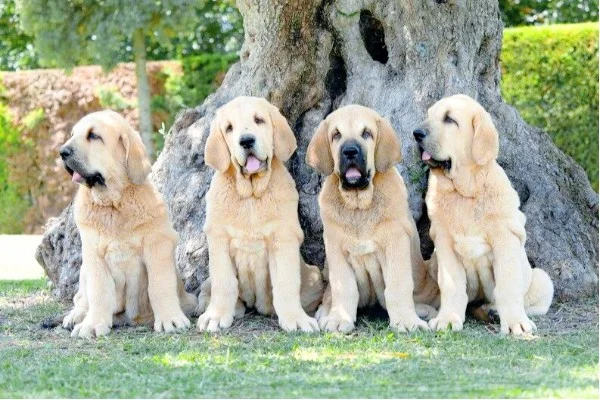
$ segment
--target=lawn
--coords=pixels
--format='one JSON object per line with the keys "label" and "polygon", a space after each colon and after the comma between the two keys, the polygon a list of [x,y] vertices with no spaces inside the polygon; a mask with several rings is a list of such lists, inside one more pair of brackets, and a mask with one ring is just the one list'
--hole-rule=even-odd
{"label": "lawn", "polygon": [[389,330],[381,315],[361,315],[357,331],[350,335],[324,334],[286,334],[278,330],[275,321],[252,314],[222,335],[200,334],[194,330],[176,335],[156,334],[146,327],[116,329],[106,338],[91,341],[70,339],[69,332],[60,328],[48,331],[39,327],[43,319],[65,310],[67,306],[53,301],[43,280],[30,281],[0,281],[0,397],[278,397],[577,397],[598,398],[598,304],[594,302],[572,305],[555,305],[547,317],[535,319],[540,332],[527,340],[500,336],[497,326],[468,321],[463,332],[397,334]]}

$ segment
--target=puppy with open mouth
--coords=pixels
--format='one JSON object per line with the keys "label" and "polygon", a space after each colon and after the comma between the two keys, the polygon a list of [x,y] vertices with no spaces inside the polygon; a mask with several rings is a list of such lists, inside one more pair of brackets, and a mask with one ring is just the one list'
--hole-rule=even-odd
{"label": "puppy with open mouth", "polygon": [[307,149],[306,163],[326,176],[320,193],[319,200],[326,254],[326,266],[329,282],[322,304],[316,314],[321,328],[330,331],[348,332],[354,329],[358,307],[372,306],[377,303],[387,309],[392,327],[402,332],[428,328],[427,323],[420,318],[432,318],[437,314],[435,310],[439,300],[437,284],[428,274],[420,252],[420,242],[415,223],[409,211],[406,186],[394,165],[401,161],[400,143],[390,123],[371,109],[356,105],[350,105],[334,111],[320,124]]}
{"label": "puppy with open mouth", "polygon": [[197,325],[200,330],[215,331],[232,326],[234,316],[242,317],[246,307],[254,307],[260,314],[277,316],[282,329],[289,331],[299,330],[310,332],[319,330],[317,322],[306,314],[316,309],[322,298],[322,281],[319,269],[304,263],[300,254],[303,236],[298,217],[298,193],[293,179],[283,163],[291,157],[296,148],[296,139],[286,120],[277,108],[264,99],[252,97],[238,97],[219,109],[212,123],[205,147],[205,162],[216,170],[206,196],[206,219],[204,230],[207,236],[209,251],[209,278],[202,284],[199,306],[200,316]]}
{"label": "puppy with open mouth", "polygon": [[537,328],[528,316],[545,314],[549,309],[553,295],[553,285],[547,273],[539,268],[531,268],[525,250],[525,215],[519,210],[520,200],[506,174],[496,161],[499,151],[499,136],[490,115],[479,103],[465,95],[455,95],[440,100],[428,110],[426,119],[413,133],[421,154],[421,159],[430,167],[429,184],[426,196],[427,209],[431,222],[430,235],[436,247],[430,263],[432,270],[436,270],[441,294],[441,305],[438,316],[429,323],[431,328],[461,330],[465,319],[465,311],[469,302],[486,302],[485,309],[499,313],[502,333],[518,335],[528,334]]}
{"label": "puppy with open mouth", "polygon": [[175,267],[175,252],[178,236],[171,225],[164,201],[154,185],[147,179],[151,166],[140,137],[120,115],[110,110],[88,114],[74,126],[72,136],[60,149],[65,168],[72,177],[72,181],[80,185],[74,203],[74,218],[82,240],[82,263],[79,279],[79,287],[74,299],[74,308],[63,318],[63,327],[73,327],[72,337],[88,337],[107,335],[114,324],[128,324],[153,323],[156,331],[170,332],[189,327],[191,323],[183,312],[192,313],[197,305],[196,297],[185,292]]}

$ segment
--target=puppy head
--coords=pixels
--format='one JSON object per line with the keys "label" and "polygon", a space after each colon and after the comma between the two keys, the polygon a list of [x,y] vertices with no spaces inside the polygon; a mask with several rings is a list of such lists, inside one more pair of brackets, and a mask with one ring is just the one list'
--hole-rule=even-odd
{"label": "puppy head", "polygon": [[90,188],[99,187],[105,187],[112,183],[121,183],[130,182],[134,184],[142,184],[152,168],[139,133],[135,132],[123,117],[117,113],[109,110],[89,114],[81,119],[72,129],[72,136],[60,149],[60,155],[63,160],[65,168],[71,175],[73,182],[85,185]]}
{"label": "puppy head", "polygon": [[400,143],[390,123],[373,110],[359,105],[350,105],[340,108],[332,113],[320,124],[307,149],[306,162],[311,166],[325,175],[335,174],[339,176],[343,190],[362,190],[367,188],[376,172],[384,172],[392,167],[401,160]]}
{"label": "puppy head", "polygon": [[421,152],[421,159],[432,168],[440,168],[450,176],[454,176],[461,167],[483,166],[497,159],[499,149],[499,138],[491,117],[480,104],[473,99],[465,95],[456,95],[442,99],[435,104],[428,110],[426,120],[412,132]]}
{"label": "puppy head", "polygon": [[273,156],[284,162],[288,160],[296,149],[296,139],[286,120],[277,108],[263,98],[249,97],[238,97],[220,108],[212,122],[210,132],[206,142],[205,151],[205,160],[207,164],[221,172],[225,172],[232,166],[246,178],[265,172],[270,169]]}

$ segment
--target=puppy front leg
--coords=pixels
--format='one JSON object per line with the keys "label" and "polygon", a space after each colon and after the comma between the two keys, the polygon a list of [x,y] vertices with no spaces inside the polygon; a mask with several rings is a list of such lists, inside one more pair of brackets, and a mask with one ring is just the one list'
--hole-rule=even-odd
{"label": "puppy front leg", "polygon": [[525,289],[524,285],[521,258],[522,247],[520,238],[509,230],[499,232],[495,232],[492,247],[494,258],[494,270],[495,282],[494,297],[501,323],[501,329],[502,333],[507,334],[521,335],[532,332],[537,329],[535,325],[526,315],[524,301]]}
{"label": "puppy front leg", "polygon": [[95,248],[90,248],[87,244],[89,240],[82,240],[83,244],[82,251],[82,258],[85,264],[85,292],[87,295],[88,308],[87,313],[81,322],[75,325],[71,334],[72,337],[92,338],[93,336],[98,337],[108,334],[113,323],[112,319],[116,306],[116,295],[114,282],[111,276],[108,265],[98,256]]}
{"label": "puppy front leg", "polygon": [[458,259],[452,247],[450,238],[436,238],[435,245],[435,251],[437,259],[438,269],[438,281],[441,298],[441,306],[437,317],[429,321],[429,327],[434,330],[443,330],[450,326],[452,330],[457,331],[462,330],[465,318],[465,314],[468,301],[468,297],[466,291],[466,273],[462,264]]}
{"label": "puppy front leg", "polygon": [[235,268],[229,253],[229,238],[224,234],[219,235],[213,234],[207,234],[207,238],[209,251],[209,274],[211,282],[210,293],[210,301],[206,310],[199,318],[197,322],[197,326],[200,331],[205,331],[216,332],[222,329],[228,328],[232,325],[239,294],[238,280],[236,276]]}
{"label": "puppy front leg", "polygon": [[287,331],[294,331],[299,329],[305,332],[313,332],[320,331],[316,320],[308,316],[302,307],[300,298],[301,278],[301,263],[298,237],[285,235],[279,235],[273,239],[273,255],[269,263],[269,269],[273,291],[273,306],[278,317],[280,326]]}
{"label": "puppy front leg", "polygon": [[[326,290],[330,292],[330,300],[331,305],[328,313],[324,312],[319,314],[319,325],[322,329],[333,332],[349,332],[353,330],[356,320],[356,316],[359,300],[359,293],[355,275],[351,265],[347,262],[340,244],[326,239],[328,235],[324,235],[327,261],[329,276],[329,288]],[[324,303],[329,300],[327,291],[324,297]]]}
{"label": "puppy front leg", "polygon": [[386,258],[386,264],[383,269],[385,288],[384,294],[386,306],[390,319],[390,326],[401,332],[411,332],[418,329],[429,330],[427,323],[419,318],[416,312],[413,296],[414,284],[412,275],[411,248],[410,239],[407,234],[402,232],[389,236],[397,238],[394,243],[388,243],[385,250]]}
{"label": "puppy front leg", "polygon": [[177,291],[178,279],[175,263],[175,242],[169,237],[162,235],[157,235],[148,238],[144,241],[143,254],[144,261],[148,272],[148,294],[154,317],[154,330],[157,332],[165,332],[170,333],[190,326],[190,322],[183,312],[181,308]]}
{"label": "puppy front leg", "polygon": [[80,274],[79,285],[78,290],[74,297],[73,301],[74,305],[73,309],[64,317],[62,325],[63,327],[68,329],[81,322],[84,318],[87,312],[89,307],[86,290],[86,284],[87,284],[85,267],[87,265],[83,263],[80,270]]}

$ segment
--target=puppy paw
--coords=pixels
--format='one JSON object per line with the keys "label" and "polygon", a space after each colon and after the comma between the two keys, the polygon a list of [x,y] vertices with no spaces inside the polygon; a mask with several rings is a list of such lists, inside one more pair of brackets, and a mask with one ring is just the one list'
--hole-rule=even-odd
{"label": "puppy paw", "polygon": [[197,327],[199,331],[217,332],[221,329],[225,329],[230,328],[233,322],[234,313],[222,313],[215,310],[209,307],[199,318],[197,322]]}
{"label": "puppy paw", "polygon": [[329,315],[331,306],[325,304],[321,304],[317,310],[315,314],[315,318],[318,322],[319,321],[323,318],[325,318]]}
{"label": "puppy paw", "polygon": [[71,337],[75,337],[84,338],[90,339],[94,337],[98,338],[98,337],[107,335],[110,331],[110,327],[109,323],[100,321],[94,321],[89,318],[84,318],[82,322],[75,325],[71,333]]}
{"label": "puppy paw", "polygon": [[178,311],[172,313],[167,316],[165,315],[155,314],[154,325],[154,330],[157,332],[173,333],[190,327],[191,325],[189,320],[181,310],[176,310]]}
{"label": "puppy paw", "polygon": [[449,312],[451,313],[441,313],[435,318],[429,321],[429,328],[439,331],[448,329],[449,326],[452,331],[459,331],[463,329],[463,320],[458,314]]}
{"label": "puppy paw", "polygon": [[319,325],[316,319],[310,317],[303,312],[279,317],[279,324],[283,330],[288,331],[288,332],[293,331],[300,330],[304,332],[310,333],[319,331]]}
{"label": "puppy paw", "polygon": [[501,332],[506,335],[511,334],[517,336],[521,336],[525,335],[530,334],[537,329],[536,325],[529,319],[525,313],[522,313],[522,315],[510,317],[501,318]]}
{"label": "puppy paw", "polygon": [[417,303],[416,305],[415,303],[415,310],[419,318],[420,318],[426,321],[429,321],[434,318],[438,316],[438,311],[433,307],[429,305]]}
{"label": "puppy paw", "polygon": [[419,329],[429,331],[430,329],[427,323],[418,317],[415,313],[414,315],[402,317],[397,321],[391,320],[389,325],[394,329],[403,333],[415,331]]}
{"label": "puppy paw", "polygon": [[73,328],[76,324],[78,324],[83,321],[84,318],[86,314],[86,310],[78,308],[75,308],[69,312],[64,318],[62,324],[63,328],[69,329]]}
{"label": "puppy paw", "polygon": [[354,328],[354,322],[349,318],[343,316],[336,312],[331,312],[326,316],[322,316],[319,320],[319,325],[321,329],[331,332],[339,332],[346,333],[352,331]]}

